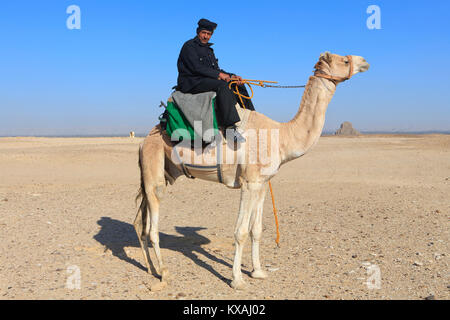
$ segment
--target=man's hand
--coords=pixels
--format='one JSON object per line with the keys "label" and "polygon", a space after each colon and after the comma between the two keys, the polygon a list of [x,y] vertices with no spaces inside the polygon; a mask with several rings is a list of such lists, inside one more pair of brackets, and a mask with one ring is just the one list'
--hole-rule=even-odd
{"label": "man's hand", "polygon": [[231,80],[236,80],[237,82],[238,80],[237,85],[241,85],[243,84],[243,80],[241,76],[233,75],[231,78]]}
{"label": "man's hand", "polygon": [[229,75],[225,73],[219,73],[219,80],[223,80],[224,81],[229,82],[231,79]]}

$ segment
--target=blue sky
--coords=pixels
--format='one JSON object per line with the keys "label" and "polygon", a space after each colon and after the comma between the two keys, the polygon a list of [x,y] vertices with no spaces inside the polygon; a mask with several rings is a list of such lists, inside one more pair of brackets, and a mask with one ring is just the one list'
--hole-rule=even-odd
{"label": "blue sky", "polygon": [[[157,105],[169,97],[177,76],[176,62],[182,43],[195,36],[196,22],[203,17],[219,23],[212,40],[221,68],[246,78],[276,81],[283,85],[300,85],[306,83],[321,52],[361,55],[372,65],[370,70],[339,86],[327,112],[325,131],[335,131],[343,121],[351,121],[357,129],[365,131],[381,130],[386,131],[450,130],[450,1],[424,1],[333,0],[311,1],[240,1],[236,2],[113,0],[52,0],[43,1],[3,0],[0,6],[0,135],[57,135],[122,134],[131,130],[146,134],[156,122],[162,110]],[[303,89],[269,89],[255,88],[254,104],[257,110],[278,121],[287,121],[296,115]],[[81,10],[81,30],[69,30],[66,26],[68,5],[78,5]],[[381,30],[368,30],[366,23],[370,15],[366,12],[368,5],[379,5],[381,12]]]}

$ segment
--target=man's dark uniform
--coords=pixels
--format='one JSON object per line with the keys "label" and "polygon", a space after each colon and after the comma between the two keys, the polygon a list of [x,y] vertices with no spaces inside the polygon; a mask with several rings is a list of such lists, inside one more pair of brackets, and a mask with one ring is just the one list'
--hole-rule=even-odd
{"label": "man's dark uniform", "polygon": [[[218,118],[219,124],[225,127],[229,127],[241,120],[235,108],[236,101],[243,107],[237,97],[229,87],[227,82],[219,79],[219,73],[226,73],[232,76],[233,74],[220,69],[218,64],[218,60],[215,56],[212,47],[212,43],[203,44],[197,36],[196,37],[184,43],[179,56],[177,64],[179,74],[176,89],[181,92],[194,94],[211,91],[215,91],[217,95],[216,100],[216,113]],[[201,19],[198,24],[197,34],[202,28],[210,31],[214,30],[217,25],[205,19]],[[243,99],[246,109],[255,110],[250,99]],[[248,97],[248,93],[244,85],[239,86],[240,93]],[[235,84],[232,88],[235,90]]]}

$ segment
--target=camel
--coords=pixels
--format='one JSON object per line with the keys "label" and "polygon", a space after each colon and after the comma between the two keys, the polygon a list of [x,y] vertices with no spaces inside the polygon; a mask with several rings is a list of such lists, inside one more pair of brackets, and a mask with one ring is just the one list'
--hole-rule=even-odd
{"label": "camel", "polygon": [[[342,56],[327,52],[321,54],[319,60],[316,64],[314,75],[309,78],[302,97],[300,107],[293,119],[285,123],[277,122],[258,112],[252,110],[243,135],[248,139],[250,131],[257,132],[277,132],[278,139],[271,138],[263,143],[260,135],[256,135],[258,144],[242,143],[241,148],[245,157],[239,163],[223,164],[223,178],[221,182],[231,188],[241,189],[240,205],[234,234],[235,242],[235,252],[232,270],[232,279],[230,286],[235,289],[244,289],[246,285],[241,272],[241,266],[243,247],[249,235],[251,239],[251,250],[253,270],[251,274],[251,278],[264,279],[268,276],[261,266],[259,252],[259,245],[262,234],[262,223],[263,205],[268,181],[277,173],[281,165],[305,155],[317,143],[324,125],[326,110],[335,92],[337,84],[349,79],[357,73],[368,71],[369,65],[362,56]],[[160,204],[166,185],[174,183],[177,177],[185,175],[180,165],[173,160],[174,145],[158,124],[153,128],[139,148],[139,164],[141,175],[141,187],[139,195],[142,199],[134,223],[148,271],[150,272],[151,260],[148,248],[148,237],[152,245],[158,262],[160,283],[167,283],[169,272],[162,259],[159,241],[158,225]],[[267,161],[248,161],[250,155],[264,146],[268,150],[275,150],[274,155]]]}

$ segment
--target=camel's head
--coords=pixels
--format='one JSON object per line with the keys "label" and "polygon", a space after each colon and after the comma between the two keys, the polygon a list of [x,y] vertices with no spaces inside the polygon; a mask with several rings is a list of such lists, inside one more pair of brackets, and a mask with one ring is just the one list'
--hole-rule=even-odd
{"label": "camel's head", "polygon": [[338,83],[347,80],[354,75],[360,72],[364,72],[368,70],[370,66],[363,57],[351,55],[352,56],[342,56],[325,52],[320,55],[319,62],[315,66],[315,76],[323,76],[324,78],[328,78],[337,82]]}

